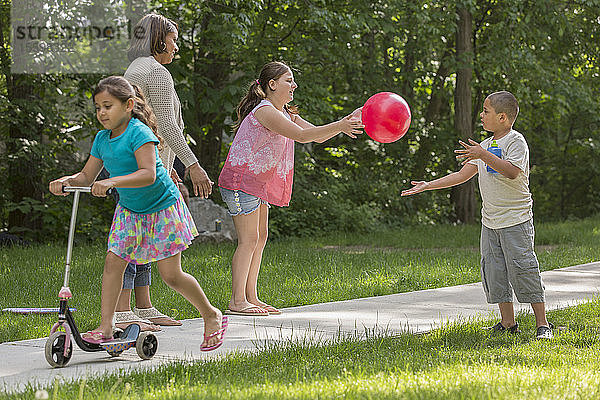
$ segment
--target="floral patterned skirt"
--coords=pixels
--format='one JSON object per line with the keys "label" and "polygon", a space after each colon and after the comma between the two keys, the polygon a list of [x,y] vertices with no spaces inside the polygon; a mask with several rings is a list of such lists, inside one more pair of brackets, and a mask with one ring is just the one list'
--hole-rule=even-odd
{"label": "floral patterned skirt", "polygon": [[128,262],[139,265],[168,258],[188,248],[194,238],[198,233],[192,217],[181,196],[175,204],[165,209],[149,214],[134,213],[117,203],[108,239],[108,250]]}

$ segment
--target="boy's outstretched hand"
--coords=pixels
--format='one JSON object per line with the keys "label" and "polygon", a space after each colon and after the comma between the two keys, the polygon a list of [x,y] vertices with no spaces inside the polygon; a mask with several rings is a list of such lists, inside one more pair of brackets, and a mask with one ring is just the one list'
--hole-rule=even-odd
{"label": "boy's outstretched hand", "polygon": [[428,186],[428,182],[424,181],[410,181],[413,186],[413,187],[402,191],[400,196],[406,196],[416,194],[422,192],[426,190]]}
{"label": "boy's outstretched hand", "polygon": [[480,159],[482,155],[486,152],[480,145],[480,144],[471,139],[468,139],[470,145],[464,142],[459,140],[459,144],[465,148],[464,149],[460,149],[453,151],[458,154],[456,157],[457,160],[465,159],[460,164],[463,165],[472,160]]}

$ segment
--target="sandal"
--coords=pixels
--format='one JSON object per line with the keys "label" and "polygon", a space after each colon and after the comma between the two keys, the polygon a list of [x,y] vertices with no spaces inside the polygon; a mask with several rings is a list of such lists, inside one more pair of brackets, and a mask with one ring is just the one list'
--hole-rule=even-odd
{"label": "sandal", "polygon": [[170,326],[181,326],[182,324],[181,322],[172,318],[171,317],[160,312],[154,307],[146,308],[140,308],[134,307],[133,312],[135,314],[140,318],[149,320],[153,323],[157,325]]}
{"label": "sandal", "polygon": [[282,311],[271,305],[267,305],[269,304],[262,306],[261,307],[261,308],[267,311],[268,311],[269,315],[278,315],[282,314]]}
{"label": "sandal", "polygon": [[120,329],[125,329],[130,325],[134,323],[139,324],[141,331],[152,331],[154,332],[159,331],[162,329],[149,320],[141,318],[134,313],[134,312],[130,310],[128,311],[115,311],[114,316],[113,323]]}
{"label": "sandal", "polygon": [[103,332],[99,330],[92,330],[84,333],[81,336],[83,341],[93,344],[99,344],[114,340],[113,336],[108,337],[104,336]]}
{"label": "sandal", "polygon": [[200,346],[200,351],[211,351],[216,349],[220,347],[223,343],[225,333],[227,329],[228,323],[228,317],[223,315],[221,324],[221,328],[209,335],[204,335],[204,343],[216,336],[221,335],[218,342],[211,346]]}

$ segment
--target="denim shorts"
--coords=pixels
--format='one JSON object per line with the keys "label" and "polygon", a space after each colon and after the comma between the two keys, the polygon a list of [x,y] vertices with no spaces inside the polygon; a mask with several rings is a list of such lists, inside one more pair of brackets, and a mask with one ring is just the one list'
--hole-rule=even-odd
{"label": "denim shorts", "polygon": [[221,187],[220,188],[221,197],[228,207],[228,212],[230,216],[246,215],[251,213],[258,209],[261,204],[265,204],[270,207],[268,203],[262,199],[239,190],[232,190]]}
{"label": "denim shorts", "polygon": [[141,265],[137,265],[129,263],[126,268],[123,279],[123,289],[134,289],[134,287],[138,287],[149,286],[151,282],[151,263]]}

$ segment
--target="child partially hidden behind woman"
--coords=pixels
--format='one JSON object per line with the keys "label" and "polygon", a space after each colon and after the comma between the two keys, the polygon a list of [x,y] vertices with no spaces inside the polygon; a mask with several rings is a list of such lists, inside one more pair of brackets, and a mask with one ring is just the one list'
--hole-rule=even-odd
{"label": "child partially hidden behind woman", "polygon": [[[100,81],[93,95],[98,120],[105,128],[96,135],[88,161],[80,172],[54,180],[50,184],[50,191],[56,195],[66,195],[63,191],[63,186],[91,186],[92,195],[104,197],[110,188],[116,188],[120,196],[110,230],[102,282],[101,303],[101,321],[99,327],[82,335],[83,339],[91,343],[100,343],[112,340],[113,330],[112,321],[122,284],[124,271],[128,263],[143,264],[156,261],[161,276],[165,283],[181,294],[197,308],[204,320],[204,340],[200,347],[202,351],[213,350],[221,346],[227,325],[227,317],[211,304],[195,278],[181,270],[181,254],[198,234],[192,218],[176,186],[167,173],[158,154],[159,139],[156,135],[156,121],[141,92],[122,77],[112,76]],[[95,181],[104,166],[112,177],[99,181]]]}

